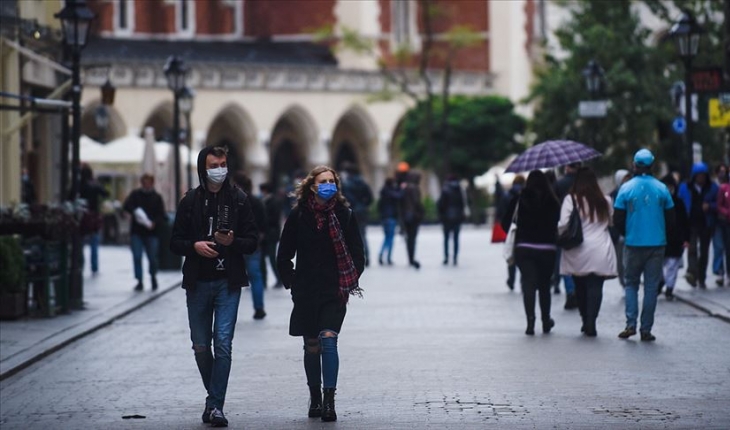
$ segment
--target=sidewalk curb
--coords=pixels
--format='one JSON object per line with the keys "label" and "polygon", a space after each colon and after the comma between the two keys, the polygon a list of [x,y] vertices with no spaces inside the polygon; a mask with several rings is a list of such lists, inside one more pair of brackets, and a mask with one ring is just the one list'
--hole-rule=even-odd
{"label": "sidewalk curb", "polygon": [[675,298],[679,301],[706,313],[710,316],[721,320],[727,323],[730,323],[730,316],[726,315],[722,313],[718,313],[709,308],[705,306],[701,305],[695,301],[685,298],[680,295],[675,293]]}
{"label": "sidewalk curb", "polygon": [[134,304],[128,307],[121,306],[105,315],[100,315],[92,318],[88,321],[76,327],[68,328],[65,332],[76,332],[68,337],[64,336],[64,332],[46,341],[39,344],[40,346],[32,348],[28,351],[7,359],[8,364],[4,363],[3,370],[0,374],[0,382],[16,374],[42,359],[56,352],[77,341],[102,328],[111,324],[116,320],[120,319],[158,299],[160,297],[180,287],[182,283],[181,281],[165,288],[162,288],[155,294],[140,302]]}

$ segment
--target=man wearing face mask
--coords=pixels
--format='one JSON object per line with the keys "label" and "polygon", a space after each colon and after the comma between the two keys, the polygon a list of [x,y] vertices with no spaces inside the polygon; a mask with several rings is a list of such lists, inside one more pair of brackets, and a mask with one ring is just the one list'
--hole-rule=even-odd
{"label": "man wearing face mask", "polygon": [[166,220],[166,215],[163,200],[160,194],[154,190],[154,177],[146,172],[141,178],[141,188],[133,191],[126,199],[123,206],[124,210],[131,215],[131,248],[133,256],[134,270],[136,281],[135,291],[143,291],[142,257],[143,251],[147,254],[152,291],[158,288],[156,276],[158,266],[159,238],[158,234],[159,228]]}
{"label": "man wearing face mask", "polygon": [[220,147],[205,147],[199,154],[197,162],[200,186],[187,192],[179,204],[170,245],[172,252],[185,257],[182,286],[186,291],[188,315],[192,344],[197,365],[207,394],[202,420],[218,428],[229,425],[223,410],[231,364],[231,349],[242,287],[249,286],[249,279],[245,269],[244,254],[251,254],[257,249],[258,233],[248,196],[228,180],[227,161],[227,149]]}

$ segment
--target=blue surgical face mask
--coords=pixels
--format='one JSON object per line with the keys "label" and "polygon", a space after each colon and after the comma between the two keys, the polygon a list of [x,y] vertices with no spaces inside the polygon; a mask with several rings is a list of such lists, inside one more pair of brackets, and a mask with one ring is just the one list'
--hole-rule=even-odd
{"label": "blue surgical face mask", "polygon": [[336,184],[332,183],[323,183],[318,185],[317,191],[317,195],[324,200],[328,200],[332,198],[337,192],[337,188]]}
{"label": "blue surgical face mask", "polygon": [[219,167],[212,169],[207,169],[207,176],[209,181],[214,184],[219,184],[223,183],[226,178],[227,174],[227,167]]}

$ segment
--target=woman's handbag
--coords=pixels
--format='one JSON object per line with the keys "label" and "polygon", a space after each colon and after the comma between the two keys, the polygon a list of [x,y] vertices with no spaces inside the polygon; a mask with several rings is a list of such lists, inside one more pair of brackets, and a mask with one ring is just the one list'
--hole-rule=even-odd
{"label": "woman's handbag", "polygon": [[579,246],[583,243],[582,223],[580,217],[580,211],[572,194],[570,194],[573,205],[573,209],[570,215],[569,221],[566,229],[558,236],[557,245],[565,250],[569,250]]}
{"label": "woman's handbag", "polygon": [[514,264],[514,253],[517,230],[517,221],[518,217],[519,203],[517,203],[507,235],[505,240],[503,252],[503,256],[508,264]]}

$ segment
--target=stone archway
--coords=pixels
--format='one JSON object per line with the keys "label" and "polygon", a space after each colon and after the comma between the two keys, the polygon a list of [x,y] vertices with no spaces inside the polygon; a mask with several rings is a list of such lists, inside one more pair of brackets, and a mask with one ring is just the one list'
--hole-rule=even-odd
{"label": "stone archway", "polygon": [[317,128],[313,119],[302,107],[295,106],[288,109],[281,115],[272,132],[269,146],[271,163],[270,178],[271,183],[278,189],[287,188],[296,175],[304,173],[315,165],[326,162],[321,155],[324,149],[319,147]]}
{"label": "stone archway", "polygon": [[81,122],[81,133],[99,142],[105,143],[127,135],[127,127],[119,111],[112,106],[104,105],[98,100],[90,103],[84,107]]}
{"label": "stone archway", "polygon": [[208,129],[205,145],[227,146],[229,151],[228,162],[230,172],[243,171],[252,179],[255,185],[261,180],[259,171],[266,168],[266,158],[258,154],[257,133],[254,123],[248,114],[239,105],[231,104],[224,107],[215,117]]}
{"label": "stone archway", "polygon": [[[160,141],[173,142],[173,108],[174,110],[173,101],[166,101],[161,103],[151,111],[140,130],[140,136],[144,137],[144,130],[148,127],[152,127],[154,130],[155,141]],[[181,113],[179,122],[181,131],[188,129],[186,117]]]}
{"label": "stone archway", "polygon": [[361,106],[354,106],[344,113],[339,120],[332,135],[332,144],[330,150],[330,158],[337,170],[341,170],[344,162],[354,163],[359,169],[366,181],[372,184],[381,180],[375,169],[378,140],[378,129],[370,116]]}

